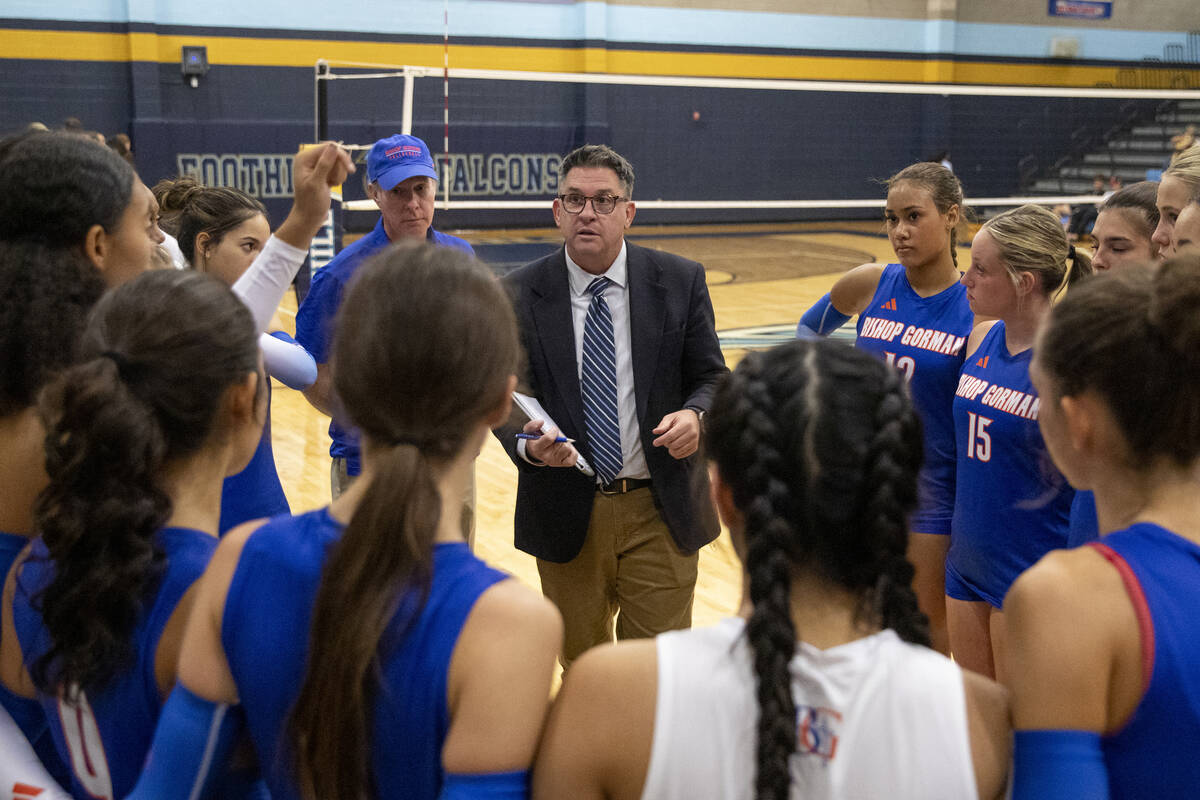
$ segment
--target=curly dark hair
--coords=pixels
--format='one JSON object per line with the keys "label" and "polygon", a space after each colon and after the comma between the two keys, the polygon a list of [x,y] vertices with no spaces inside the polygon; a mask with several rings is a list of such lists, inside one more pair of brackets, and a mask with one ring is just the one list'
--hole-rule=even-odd
{"label": "curly dark hair", "polygon": [[4,355],[0,362],[0,417],[9,416],[33,405],[41,388],[53,375],[73,362],[77,343],[89,312],[105,288],[99,273],[78,249],[51,248],[37,242],[0,240],[0,350]]}
{"label": "curly dark hair", "polygon": [[0,141],[0,239],[37,241],[50,246],[81,247],[90,228],[98,223],[106,232],[115,230],[132,197],[136,174],[128,163],[106,146],[94,140],[69,133],[33,131]]}
{"label": "curly dark hair", "polygon": [[861,619],[894,630],[906,641],[929,645],[928,623],[910,586],[914,571],[906,557],[908,512],[915,506],[922,451],[921,427],[900,373],[880,360],[837,341],[799,340],[747,355],[718,389],[706,421],[705,447],[745,518],[746,567],[753,611],[746,627],[756,672],[759,707],[756,796],[760,800],[786,800],[790,793],[789,756],[796,751],[795,709],[788,665],[795,652],[797,635],[789,609],[792,574],[812,574],[859,594]]}
{"label": "curly dark hair", "polygon": [[249,310],[227,287],[212,278],[189,271],[163,270],[144,274],[103,296],[91,315],[79,345],[80,362],[64,371],[44,389],[39,406],[46,432],[46,468],[50,481],[34,506],[35,531],[44,539],[55,576],[33,597],[52,644],[35,659],[30,673],[40,690],[49,694],[102,686],[132,659],[130,638],[164,568],[164,557],[153,538],[170,516],[173,503],[162,482],[166,466],[199,450],[212,433],[226,389],[258,370],[257,334]]}

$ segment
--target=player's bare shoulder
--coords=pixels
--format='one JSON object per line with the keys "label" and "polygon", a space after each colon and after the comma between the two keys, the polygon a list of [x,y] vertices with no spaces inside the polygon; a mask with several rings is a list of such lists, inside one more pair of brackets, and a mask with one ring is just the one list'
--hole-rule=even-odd
{"label": "player's bare shoulder", "polygon": [[874,295],[886,265],[875,263],[865,263],[850,270],[840,277],[830,290],[830,298],[836,310],[848,316],[859,314],[865,309]]}

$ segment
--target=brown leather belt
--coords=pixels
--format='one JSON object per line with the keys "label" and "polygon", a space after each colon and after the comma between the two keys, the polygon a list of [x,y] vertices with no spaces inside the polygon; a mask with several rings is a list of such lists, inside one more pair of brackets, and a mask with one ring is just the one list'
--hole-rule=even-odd
{"label": "brown leather belt", "polygon": [[597,485],[597,491],[605,495],[617,495],[626,493],[637,489],[646,488],[651,485],[651,479],[619,478],[608,484],[601,486]]}

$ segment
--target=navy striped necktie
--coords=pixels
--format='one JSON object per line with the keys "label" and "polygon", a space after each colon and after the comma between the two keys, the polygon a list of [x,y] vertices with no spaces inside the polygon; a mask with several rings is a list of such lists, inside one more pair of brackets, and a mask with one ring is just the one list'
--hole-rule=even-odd
{"label": "navy striped necktie", "polygon": [[611,483],[622,468],[623,463],[618,412],[614,328],[611,313],[604,296],[606,289],[613,284],[609,278],[597,277],[586,289],[591,295],[584,326],[581,374],[581,389],[592,464],[602,484]]}

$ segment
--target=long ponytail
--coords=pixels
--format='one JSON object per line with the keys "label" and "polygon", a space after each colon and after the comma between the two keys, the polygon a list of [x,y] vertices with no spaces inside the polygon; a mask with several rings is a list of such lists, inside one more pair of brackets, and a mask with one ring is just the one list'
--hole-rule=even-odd
{"label": "long ponytail", "polygon": [[380,797],[371,772],[372,709],[380,688],[381,658],[400,642],[423,608],[433,576],[433,546],[443,506],[436,482],[440,470],[459,453],[480,420],[501,402],[508,378],[516,370],[518,347],[514,312],[498,281],[471,257],[459,251],[417,243],[394,246],[361,268],[339,312],[333,368],[337,393],[350,418],[362,432],[371,457],[372,476],[347,527],[325,561],[309,634],[309,655],[302,686],[288,719],[286,739],[301,795],[304,799]]}
{"label": "long ponytail", "polygon": [[[420,446],[411,442],[379,446],[374,478],[326,563],[312,618],[308,669],[292,720],[297,758],[297,781],[302,797],[368,796],[346,792],[347,787],[372,787],[369,765],[371,705],[379,682],[378,646],[397,609],[397,590],[403,587],[415,592],[422,607],[432,579],[432,547],[442,507],[433,474]],[[321,765],[338,764],[337,774],[326,773]]]}

